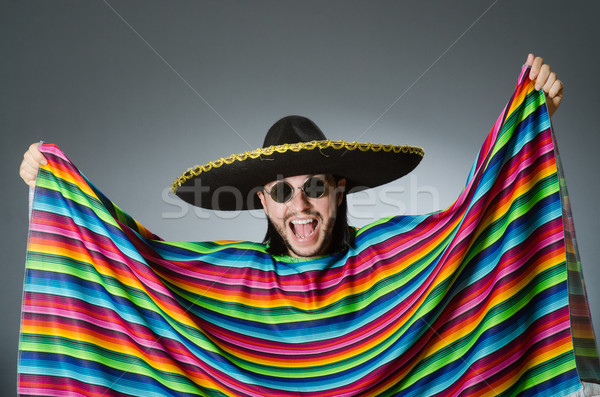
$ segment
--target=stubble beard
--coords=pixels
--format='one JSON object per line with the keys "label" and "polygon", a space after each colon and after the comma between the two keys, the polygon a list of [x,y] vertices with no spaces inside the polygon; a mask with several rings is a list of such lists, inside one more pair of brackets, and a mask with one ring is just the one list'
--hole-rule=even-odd
{"label": "stubble beard", "polygon": [[296,249],[293,246],[287,237],[288,228],[287,225],[287,221],[290,217],[286,217],[281,224],[274,222],[271,218],[267,216],[268,220],[272,224],[284,243],[288,251],[288,255],[306,258],[316,257],[325,255],[332,240],[332,234],[335,223],[335,217],[330,217],[326,225],[323,222],[323,217],[317,212],[312,212],[308,214],[319,218],[319,238],[326,237],[322,240],[321,244],[312,251],[308,252],[300,252]]}

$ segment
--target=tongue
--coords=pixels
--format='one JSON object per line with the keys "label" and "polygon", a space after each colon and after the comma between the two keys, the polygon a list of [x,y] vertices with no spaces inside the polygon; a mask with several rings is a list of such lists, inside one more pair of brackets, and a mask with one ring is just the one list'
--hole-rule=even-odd
{"label": "tongue", "polygon": [[312,233],[314,229],[313,222],[309,222],[311,223],[303,224],[294,224],[295,234],[302,238],[306,237]]}

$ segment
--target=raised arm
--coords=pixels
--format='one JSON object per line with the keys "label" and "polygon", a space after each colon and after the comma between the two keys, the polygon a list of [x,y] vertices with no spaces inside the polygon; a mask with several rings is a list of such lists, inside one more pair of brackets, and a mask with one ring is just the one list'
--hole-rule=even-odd
{"label": "raised arm", "polygon": [[42,153],[38,150],[39,141],[30,145],[29,149],[25,152],[23,160],[20,167],[19,174],[26,184],[32,187],[36,186],[35,185],[35,181],[37,176],[38,169],[40,164],[46,164],[46,160]]}

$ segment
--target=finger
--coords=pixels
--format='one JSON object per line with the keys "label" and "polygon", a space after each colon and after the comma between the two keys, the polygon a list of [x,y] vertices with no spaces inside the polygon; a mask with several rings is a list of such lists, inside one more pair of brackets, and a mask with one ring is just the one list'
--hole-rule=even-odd
{"label": "finger", "polygon": [[531,66],[533,63],[534,59],[534,55],[531,53],[529,53],[526,61],[525,65]]}
{"label": "finger", "polygon": [[548,95],[549,95],[550,90],[556,80],[556,73],[552,72],[553,73],[550,73],[543,87],[544,92]]}
{"label": "finger", "polygon": [[40,165],[41,164],[47,164],[47,161],[43,155],[40,151],[36,149],[34,150],[31,149],[26,152],[25,153],[23,157],[24,157],[23,163],[31,166],[32,167],[37,169]]}
{"label": "finger", "polygon": [[563,95],[563,86],[561,81],[560,80],[556,80],[552,85],[548,92],[548,96],[551,98],[558,98],[562,99]]}
{"label": "finger", "polygon": [[535,89],[539,91],[545,84],[550,74],[550,67],[546,64],[545,64],[540,67],[540,70],[536,78],[536,80]]}
{"label": "finger", "polygon": [[531,80],[532,80],[536,79],[543,63],[543,58],[539,57],[536,57],[533,62],[531,68],[530,75],[529,75]]}
{"label": "finger", "polygon": [[34,171],[30,169],[23,167],[20,170],[19,174],[24,181],[28,184],[31,182],[35,183],[35,180],[37,176],[37,170]]}
{"label": "finger", "polygon": [[35,186],[35,183],[36,175],[34,175],[28,170],[23,167],[21,167],[19,174],[26,184],[33,187]]}
{"label": "finger", "polygon": [[28,151],[24,153],[24,158],[22,164],[24,166],[32,168],[36,168],[39,166],[39,162],[34,159],[32,152],[29,149]]}
{"label": "finger", "polygon": [[47,164],[47,162],[43,154],[40,152],[39,147],[40,143],[34,143],[30,145],[28,152],[30,152],[34,161],[35,161],[42,164]]}
{"label": "finger", "polygon": [[556,80],[553,84],[548,93],[546,94],[547,98],[547,102],[549,114],[551,117],[556,111],[560,105],[563,95],[563,88],[562,84],[560,80]]}
{"label": "finger", "polygon": [[20,173],[21,178],[27,183],[30,181],[35,179],[32,174],[25,170],[22,170]]}
{"label": "finger", "polygon": [[33,188],[35,188],[35,179],[30,179],[26,180],[24,177],[23,179],[27,185]]}
{"label": "finger", "polygon": [[20,165],[19,174],[26,184],[30,186],[35,186],[35,182],[40,164],[41,163],[47,164],[47,162],[45,158],[38,148],[39,143],[35,143],[30,146],[28,151],[23,155],[24,159]]}
{"label": "finger", "polygon": [[35,188],[36,184],[36,178],[31,178],[27,180],[25,180],[25,183],[32,188]]}
{"label": "finger", "polygon": [[21,169],[26,172],[33,175],[36,175],[39,167],[37,163],[33,164],[28,163],[24,161],[21,166]]}

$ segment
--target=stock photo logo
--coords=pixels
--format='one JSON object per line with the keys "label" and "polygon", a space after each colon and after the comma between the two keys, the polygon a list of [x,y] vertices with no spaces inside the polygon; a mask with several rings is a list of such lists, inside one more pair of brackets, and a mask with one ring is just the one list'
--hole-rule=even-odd
{"label": "stock photo logo", "polygon": [[[397,215],[401,215],[437,212],[440,208],[440,193],[437,187],[429,185],[420,185],[417,174],[410,174],[404,178],[404,184],[390,184],[374,189],[364,190],[359,187],[348,191],[348,217],[358,222],[365,221]],[[242,213],[243,204],[251,205],[257,192],[262,191],[262,187],[257,187],[247,195],[243,195],[235,186],[221,186],[213,193],[210,205],[215,211],[201,208],[201,202],[195,202],[193,207],[177,197],[170,188],[164,188],[161,193],[162,201],[168,206],[161,214],[161,219],[180,219],[191,215],[199,219],[209,219],[213,217],[220,219],[234,219]],[[196,192],[208,192],[211,188],[202,185],[200,180],[195,180],[193,185],[183,189]],[[236,210],[219,210],[219,203],[224,199],[235,204]],[[246,211],[252,218],[264,219],[265,215],[262,210]],[[199,201],[202,195],[196,195]]]}

